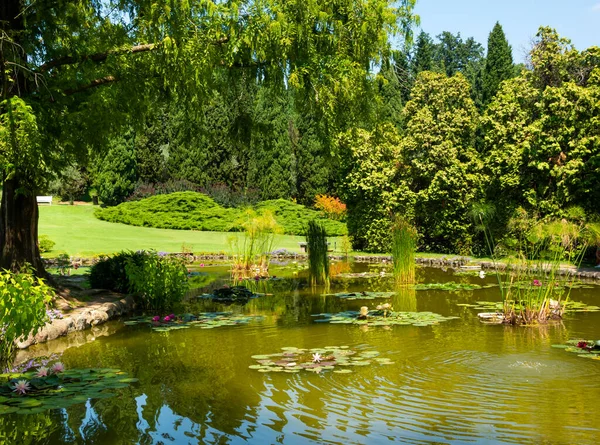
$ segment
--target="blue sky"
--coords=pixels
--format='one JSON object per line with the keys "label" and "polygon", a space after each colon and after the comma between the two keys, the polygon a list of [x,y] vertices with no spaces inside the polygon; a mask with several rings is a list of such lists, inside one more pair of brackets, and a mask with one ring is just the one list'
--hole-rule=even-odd
{"label": "blue sky", "polygon": [[560,35],[571,39],[577,49],[582,50],[591,46],[600,46],[600,0],[426,0],[418,0],[415,12],[421,16],[421,28],[434,37],[443,31],[460,32],[463,38],[473,37],[486,47],[488,36],[496,21],[500,22],[513,49],[513,57],[516,62],[522,62],[533,38],[541,25],[547,25],[557,29]]}

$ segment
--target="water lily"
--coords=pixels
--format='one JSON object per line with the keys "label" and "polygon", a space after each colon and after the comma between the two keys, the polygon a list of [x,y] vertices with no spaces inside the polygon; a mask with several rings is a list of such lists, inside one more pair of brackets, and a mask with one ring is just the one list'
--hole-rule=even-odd
{"label": "water lily", "polygon": [[577,343],[577,347],[583,349],[587,348],[588,345],[587,342],[583,341],[581,341]]}
{"label": "water lily", "polygon": [[36,376],[37,377],[47,377],[49,372],[49,368],[44,366],[43,366],[38,369]]}
{"label": "water lily", "polygon": [[164,322],[170,322],[171,320],[170,316],[165,316],[163,319]]}
{"label": "water lily", "polygon": [[322,358],[322,356],[318,353],[316,353],[312,355],[312,359],[314,363],[320,363]]}
{"label": "water lily", "polygon": [[56,374],[63,372],[64,372],[65,369],[64,364],[60,363],[62,362],[57,362],[51,367],[51,371]]}
{"label": "water lily", "polygon": [[17,394],[24,395],[27,391],[31,390],[29,382],[26,380],[19,380],[14,384],[13,388],[13,392],[16,392]]}
{"label": "water lily", "polygon": [[485,278],[486,274],[484,270],[480,270],[479,272],[479,276],[481,279]]}
{"label": "water lily", "polygon": [[153,322],[159,322],[160,320],[160,316],[154,316],[152,319]]}
{"label": "water lily", "polygon": [[175,314],[170,314],[169,317],[171,319],[175,319],[175,317],[176,319]]}
{"label": "water lily", "polygon": [[204,263],[202,263],[198,266],[201,267],[205,267]]}
{"label": "water lily", "polygon": [[534,281],[533,279],[533,285],[536,286],[541,286],[541,282],[539,280],[535,279]]}

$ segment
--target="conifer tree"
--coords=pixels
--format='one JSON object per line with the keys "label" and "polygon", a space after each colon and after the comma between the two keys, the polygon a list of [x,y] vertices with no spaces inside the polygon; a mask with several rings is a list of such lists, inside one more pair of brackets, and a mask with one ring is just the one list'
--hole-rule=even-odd
{"label": "conifer tree", "polygon": [[501,25],[497,22],[494,27],[489,36],[487,54],[483,76],[483,96],[484,104],[489,104],[497,92],[502,81],[512,78],[515,72],[513,64],[512,50],[506,38]]}

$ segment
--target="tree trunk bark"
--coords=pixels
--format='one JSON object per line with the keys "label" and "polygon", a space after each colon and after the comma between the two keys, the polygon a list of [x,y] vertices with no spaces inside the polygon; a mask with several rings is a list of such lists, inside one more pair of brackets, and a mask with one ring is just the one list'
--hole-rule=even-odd
{"label": "tree trunk bark", "polygon": [[27,185],[23,178],[14,177],[10,179],[4,179],[2,193],[2,201],[0,205],[0,268],[18,271],[27,263],[32,267],[36,276],[45,278],[47,275],[40,254],[38,242],[38,207],[35,193],[27,190]]}

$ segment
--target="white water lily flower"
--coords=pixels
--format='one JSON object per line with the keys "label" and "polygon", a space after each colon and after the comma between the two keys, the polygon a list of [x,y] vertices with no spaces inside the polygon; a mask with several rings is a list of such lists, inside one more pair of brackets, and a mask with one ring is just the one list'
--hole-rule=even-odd
{"label": "white water lily flower", "polygon": [[13,388],[13,392],[16,392],[17,394],[24,395],[27,391],[31,390],[29,382],[26,380],[20,380],[14,384]]}
{"label": "white water lily flower", "polygon": [[51,371],[56,374],[63,372],[64,372],[65,369],[64,364],[60,363],[62,362],[57,362],[52,366]]}
{"label": "white water lily flower", "polygon": [[318,353],[316,353],[312,355],[313,362],[316,363],[320,363],[322,358],[322,356]]}
{"label": "white water lily flower", "polygon": [[40,367],[37,372],[36,377],[47,377],[49,373],[49,368],[47,367]]}

